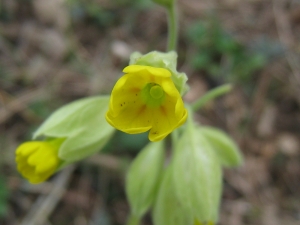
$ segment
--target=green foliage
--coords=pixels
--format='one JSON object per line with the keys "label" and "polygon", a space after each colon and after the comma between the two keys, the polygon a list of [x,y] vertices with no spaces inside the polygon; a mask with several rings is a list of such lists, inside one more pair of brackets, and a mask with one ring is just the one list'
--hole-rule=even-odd
{"label": "green foliage", "polygon": [[212,146],[217,156],[221,162],[223,166],[230,167],[238,166],[239,165],[243,162],[241,154],[237,146],[231,138],[224,132],[218,129],[211,127],[202,126],[197,130],[205,137],[206,137],[209,142]]}
{"label": "green foliage", "polygon": [[106,122],[105,118],[105,114],[108,109],[109,100],[109,96],[96,96],[94,97],[89,97],[75,101],[62,107],[53,113],[41,126],[34,134],[34,138],[41,137],[39,136],[58,138],[66,138],[59,151],[59,157],[66,161],[77,161],[93,154],[100,150],[108,141],[115,130],[115,129]]}
{"label": "green foliage", "polygon": [[175,181],[172,172],[172,168],[169,166],[164,173],[162,181],[160,185],[159,190],[157,197],[157,201],[156,201],[152,212],[153,216],[153,220],[155,225],[189,225],[193,224],[193,217],[188,212],[185,206],[186,202],[182,202],[178,200],[176,190],[175,192],[174,185]]}
{"label": "green foliage", "polygon": [[195,51],[190,60],[194,68],[201,70],[224,82],[230,82],[231,81],[243,83],[245,84],[251,80],[254,73],[265,65],[266,61],[265,55],[261,53],[252,53],[244,46],[239,43],[231,36],[223,30],[218,21],[212,19],[207,22],[199,22],[190,27],[188,31],[188,40],[190,40],[191,45],[194,46]]}
{"label": "green foliage", "polygon": [[127,174],[126,181],[126,189],[127,197],[129,201],[131,208],[132,215],[138,218],[141,218],[151,206],[156,198],[156,193],[157,189],[160,179],[161,171],[163,167],[165,157],[164,156],[164,142],[154,142],[150,143],[140,152],[131,165]]}
{"label": "green foliage", "polygon": [[154,224],[159,225],[169,224],[176,225],[199,224],[213,224],[218,221],[218,216],[222,187],[222,175],[221,166],[236,166],[241,164],[242,158],[237,147],[230,137],[223,132],[215,128],[197,126],[192,118],[192,113],[190,110],[190,116],[180,138],[175,140],[175,147],[172,158],[170,163],[164,172],[164,175],[160,184],[156,202],[153,211],[153,216]]}
{"label": "green foliage", "polygon": [[199,129],[189,122],[182,136],[178,141],[175,147],[175,153],[172,162],[172,171],[174,182],[174,186],[179,202],[183,203],[188,214],[192,215],[192,219],[196,219],[202,222],[217,221],[218,217],[219,205],[222,187],[222,175],[221,166],[213,148],[208,139],[199,132]]}
{"label": "green foliage", "polygon": [[161,142],[149,144],[145,147],[134,161],[129,171],[126,182],[126,189],[132,212],[130,221],[135,221],[142,217],[149,208],[153,206],[152,217],[155,225],[163,225],[167,224],[178,225],[207,224],[213,224],[218,221],[218,217],[219,207],[222,189],[222,166],[233,167],[242,164],[242,157],[237,146],[234,142],[227,134],[220,130],[215,128],[195,125],[192,114],[191,107],[189,107],[189,117],[186,125],[182,129],[181,137],[174,138],[174,150],[170,162],[165,169],[163,168],[164,154],[165,150]]}

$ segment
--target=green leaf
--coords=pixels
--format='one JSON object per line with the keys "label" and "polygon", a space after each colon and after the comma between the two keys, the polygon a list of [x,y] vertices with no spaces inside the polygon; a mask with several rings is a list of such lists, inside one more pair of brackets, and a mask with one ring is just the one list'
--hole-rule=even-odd
{"label": "green leaf", "polygon": [[66,138],[59,151],[59,157],[64,160],[69,161],[77,161],[95,153],[101,149],[108,141],[115,130],[115,129],[108,124],[105,119],[105,114],[108,109],[109,101],[109,96],[98,96],[96,97],[89,97],[75,101],[62,107],[53,113],[41,126],[34,134],[34,138],[42,136],[60,138]]}
{"label": "green leaf", "polygon": [[174,187],[174,181],[172,175],[172,168],[169,166],[164,173],[163,179],[159,189],[156,202],[152,212],[152,217],[155,225],[189,225],[193,224],[193,215],[189,214],[184,205],[187,202],[181,202],[177,197]]}
{"label": "green leaf", "polygon": [[172,163],[172,174],[178,199],[186,208],[189,214],[192,214],[194,219],[202,222],[217,221],[222,185],[222,175],[220,163],[212,147],[205,137],[194,127],[188,124],[182,136],[177,143],[174,156]]}
{"label": "green leaf", "polygon": [[133,215],[139,218],[143,216],[153,203],[156,197],[157,188],[161,177],[161,172],[163,167],[164,161],[164,146],[162,141],[160,142],[152,142],[147,145],[138,155],[132,163],[127,174],[126,181],[126,189],[127,197],[129,201],[131,207],[132,215]]}
{"label": "green leaf", "polygon": [[210,127],[201,126],[198,130],[199,131],[201,135],[205,136],[209,142],[212,146],[217,156],[221,162],[223,166],[230,167],[234,167],[242,164],[243,160],[242,156],[237,146],[233,140],[224,132],[218,129]]}

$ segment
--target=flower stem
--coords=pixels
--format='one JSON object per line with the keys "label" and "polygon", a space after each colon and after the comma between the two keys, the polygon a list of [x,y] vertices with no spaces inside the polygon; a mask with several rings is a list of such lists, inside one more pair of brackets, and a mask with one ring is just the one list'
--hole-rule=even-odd
{"label": "flower stem", "polygon": [[192,107],[193,111],[196,111],[200,109],[204,105],[208,102],[216,98],[225,94],[230,91],[231,91],[232,87],[232,85],[230,84],[225,84],[213,89],[205,94],[205,95],[192,104]]}
{"label": "flower stem", "polygon": [[168,13],[168,48],[167,50],[169,51],[176,50],[177,44],[178,28],[177,19],[176,4],[174,3],[167,7]]}
{"label": "flower stem", "polygon": [[133,215],[130,215],[130,216],[127,221],[126,225],[139,225],[140,223],[140,218],[137,217]]}

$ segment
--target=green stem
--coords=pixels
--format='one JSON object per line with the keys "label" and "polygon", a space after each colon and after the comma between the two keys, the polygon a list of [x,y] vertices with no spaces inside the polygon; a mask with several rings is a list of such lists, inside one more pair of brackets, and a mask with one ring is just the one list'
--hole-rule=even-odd
{"label": "green stem", "polygon": [[198,110],[204,105],[208,102],[216,98],[225,94],[231,90],[232,89],[232,85],[230,84],[227,84],[223,85],[213,89],[205,94],[205,95],[192,104],[192,107],[193,111],[197,111]]}
{"label": "green stem", "polygon": [[177,20],[176,4],[174,3],[167,7],[168,13],[168,47],[168,51],[176,50],[177,44],[178,27]]}
{"label": "green stem", "polygon": [[127,221],[126,225],[139,225],[140,223],[140,218],[133,216],[135,215],[130,215],[130,216]]}
{"label": "green stem", "polygon": [[171,136],[172,150],[174,148],[177,141],[179,137],[178,129],[176,129],[172,131]]}

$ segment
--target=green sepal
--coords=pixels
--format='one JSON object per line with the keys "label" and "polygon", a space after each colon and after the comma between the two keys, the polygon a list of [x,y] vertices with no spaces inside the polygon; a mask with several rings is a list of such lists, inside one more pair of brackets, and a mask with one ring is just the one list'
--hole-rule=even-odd
{"label": "green sepal", "polygon": [[151,142],[144,148],[141,151],[132,163],[128,171],[126,178],[126,192],[127,196],[131,209],[131,214],[136,217],[141,218],[151,206],[156,198],[156,194],[158,185],[161,178],[161,173],[163,166],[165,157],[164,148],[164,144],[161,140],[160,142]]}
{"label": "green sepal", "polygon": [[174,187],[174,181],[172,171],[172,166],[169,166],[164,172],[163,178],[157,195],[157,199],[155,203],[154,207],[152,211],[152,218],[155,225],[193,225],[193,215],[189,213],[185,206],[186,202],[183,202],[178,199]]}
{"label": "green sepal", "polygon": [[184,95],[189,89],[188,85],[186,83],[188,78],[187,77],[185,73],[181,73],[177,71],[177,53],[174,51],[167,52],[167,53],[155,51],[153,51],[143,55],[141,53],[137,52],[132,53],[130,57],[130,65],[143,65],[155,67],[168,69],[171,73],[172,75],[171,77],[175,85],[175,86],[181,95]]}
{"label": "green sepal", "polygon": [[224,132],[218,129],[212,127],[202,126],[198,129],[202,135],[206,137],[209,142],[212,146],[217,156],[221,162],[222,165],[228,167],[233,167],[241,165],[243,161],[243,158],[238,147],[232,139]]}
{"label": "green sepal", "polygon": [[183,203],[189,214],[193,215],[193,218],[201,222],[216,221],[218,220],[218,215],[222,186],[222,172],[220,163],[212,147],[204,135],[202,135],[197,128],[188,123],[182,136],[176,144],[174,156],[172,163],[173,164],[172,175],[175,183],[174,188],[175,188],[178,200]]}
{"label": "green sepal", "polygon": [[39,128],[34,134],[33,137],[35,139],[39,137],[52,138],[65,138],[65,139],[60,148],[58,154],[61,159],[70,162],[80,160],[97,152],[104,146],[111,137],[115,129],[108,124],[105,119],[105,113],[107,112],[109,103],[109,96],[99,96],[95,97],[88,97],[75,101],[64,106],[55,111]]}

